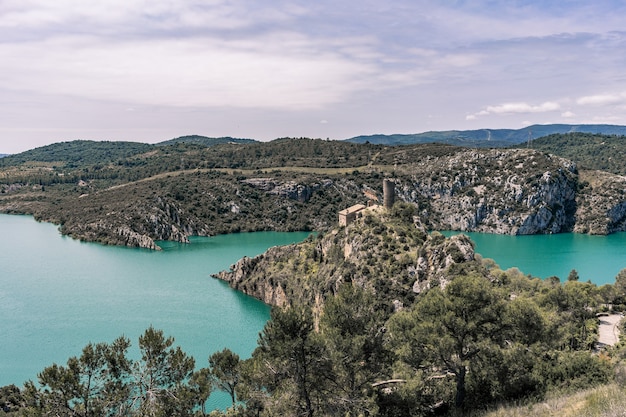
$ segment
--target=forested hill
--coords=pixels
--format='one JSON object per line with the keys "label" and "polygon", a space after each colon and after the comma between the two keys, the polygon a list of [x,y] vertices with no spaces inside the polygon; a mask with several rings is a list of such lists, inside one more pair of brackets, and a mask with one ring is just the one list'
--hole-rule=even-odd
{"label": "forested hill", "polygon": [[28,162],[39,162],[54,163],[76,168],[94,165],[105,165],[110,163],[119,162],[128,158],[145,153],[160,147],[184,146],[209,147],[224,144],[242,144],[259,143],[251,139],[240,139],[227,137],[215,138],[193,135],[176,138],[155,144],[123,141],[102,141],[82,140],[66,141],[40,147],[17,154],[11,155],[0,154],[0,158],[5,157],[0,163],[0,167],[13,166],[18,166]]}
{"label": "forested hill", "polygon": [[[533,141],[530,145],[533,149],[551,153],[566,158],[570,159],[575,162],[581,167],[585,168],[605,171],[621,175],[626,175],[626,136],[609,135],[585,133],[571,133],[567,134],[556,134],[547,136]],[[523,147],[529,146],[525,144],[518,146]]]}
{"label": "forested hill", "polygon": [[252,139],[245,139],[229,137],[220,137],[216,138],[197,135],[188,135],[161,142],[157,145],[170,145],[180,143],[190,143],[197,144],[205,146],[213,146],[221,144],[226,144],[230,143],[237,144],[244,144],[253,143],[258,142]]}
{"label": "forested hill", "polygon": [[74,141],[62,142],[40,147],[17,154],[7,156],[0,160],[0,167],[17,166],[27,163],[36,162],[57,163],[69,167],[75,168],[89,165],[106,164],[122,159],[128,158],[143,152],[146,152],[153,148],[153,145],[135,142],[109,141],[99,141],[78,140]]}
{"label": "forested hill", "polygon": [[505,147],[526,142],[530,139],[534,139],[558,133],[562,134],[574,132],[613,135],[626,135],[626,126],[598,124],[591,125],[548,124],[550,125],[534,125],[519,129],[484,129],[459,131],[455,130],[449,131],[433,131],[416,134],[371,135],[359,136],[346,140],[355,143],[366,143],[392,145],[401,145],[421,143],[444,143],[457,146],[476,147]]}

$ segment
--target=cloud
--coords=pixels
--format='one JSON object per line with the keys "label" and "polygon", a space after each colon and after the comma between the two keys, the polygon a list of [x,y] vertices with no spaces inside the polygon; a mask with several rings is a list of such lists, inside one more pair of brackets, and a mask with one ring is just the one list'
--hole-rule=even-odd
{"label": "cloud", "polygon": [[[546,123],[560,116],[573,123],[616,115],[625,123],[626,98],[623,69],[626,65],[624,19],[626,3],[604,0],[590,2],[459,0],[454,2],[398,0],[392,4],[373,0],[320,1],[312,2],[237,0],[0,0],[0,113],[4,129],[18,129],[80,126],[139,131],[155,121],[172,133],[203,132],[269,138],[303,134],[341,138],[374,131],[384,132],[462,129],[475,126],[467,121],[480,119],[506,128],[529,120]],[[331,124],[317,123],[327,115],[333,114]],[[8,96],[25,100],[10,104]],[[133,109],[119,114],[110,109]]]}
{"label": "cloud", "polygon": [[65,37],[41,42],[13,44],[0,44],[0,61],[5,63],[0,70],[0,85],[10,89],[140,104],[186,106],[219,106],[273,108],[318,108],[344,99],[354,91],[363,88],[359,80],[371,72],[367,65],[356,63],[331,52],[305,54],[300,50],[316,47],[309,40],[292,33],[281,33],[260,38],[252,42],[220,42],[207,38],[196,38],[179,40],[104,42],[100,39]]}
{"label": "cloud", "polygon": [[476,113],[466,116],[466,120],[474,120],[482,116],[493,115],[491,114],[500,115],[522,114],[537,113],[543,113],[556,111],[561,108],[560,103],[548,101],[538,105],[533,105],[523,102],[515,102],[492,106],[488,106],[484,109]]}
{"label": "cloud", "polygon": [[617,104],[626,102],[626,92],[615,94],[601,94],[581,97],[575,101],[580,105],[594,105],[601,106],[606,105]]}

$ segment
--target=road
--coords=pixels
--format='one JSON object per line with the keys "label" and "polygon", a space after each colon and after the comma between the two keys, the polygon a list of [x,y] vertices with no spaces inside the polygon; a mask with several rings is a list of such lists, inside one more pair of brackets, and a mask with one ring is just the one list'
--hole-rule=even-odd
{"label": "road", "polygon": [[599,318],[600,322],[599,327],[599,336],[597,346],[599,348],[606,346],[613,346],[618,342],[619,338],[619,323],[623,317],[619,314],[612,314],[607,316],[600,316]]}

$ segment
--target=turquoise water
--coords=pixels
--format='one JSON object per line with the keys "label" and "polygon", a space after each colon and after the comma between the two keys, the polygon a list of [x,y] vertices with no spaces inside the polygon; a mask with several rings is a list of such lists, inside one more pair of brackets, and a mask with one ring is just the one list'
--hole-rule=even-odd
{"label": "turquoise water", "polygon": [[[196,358],[197,367],[207,366],[209,354],[227,347],[247,358],[256,345],[258,334],[269,317],[269,307],[258,301],[232,290],[223,282],[210,278],[210,274],[227,268],[242,256],[252,256],[264,252],[268,247],[302,241],[309,233],[278,233],[268,232],[220,236],[209,238],[193,238],[190,245],[162,242],[162,252],[83,243],[61,236],[54,225],[35,222],[31,217],[0,215],[0,386],[36,379],[37,373],[53,363],[65,364],[69,356],[78,356],[88,342],[110,342],[120,335],[129,336],[135,348],[139,335],[151,325],[174,337],[183,350]],[[590,280],[597,284],[612,283],[619,270],[626,267],[626,233],[602,236],[568,234],[529,236],[512,236],[467,233],[477,243],[477,251],[485,257],[492,258],[504,269],[517,266],[525,273],[545,278],[556,274],[564,281],[571,269],[576,269],[582,280]],[[212,395],[208,407],[222,407],[230,403],[226,395]]]}
{"label": "turquoise water", "polygon": [[[174,343],[196,358],[196,368],[208,366],[208,355],[227,347],[244,357],[249,357],[256,344],[258,335],[269,317],[269,306],[231,289],[224,282],[211,278],[210,274],[226,269],[241,257],[258,255],[271,246],[288,244],[306,239],[308,233],[285,233],[265,232],[219,236],[208,238],[192,238],[192,244],[162,243],[162,252],[85,243],[61,236],[54,225],[38,223],[31,217],[0,215],[0,386],[11,384],[21,385],[29,379],[36,380],[37,373],[53,363],[65,364],[69,356],[79,356],[83,347],[90,342],[110,342],[122,335],[129,337],[135,349],[139,335],[151,325],[176,339]],[[228,405],[229,398],[212,395],[213,406]]]}
{"label": "turquoise water", "polygon": [[[498,235],[472,232],[466,233],[476,244],[476,251],[486,258],[493,258],[502,269],[517,267],[524,273],[543,278],[558,276],[562,282],[566,280],[571,270],[576,269],[581,281],[590,281],[598,285],[615,283],[615,277],[621,269],[626,268],[626,233],[618,233],[605,236],[596,236],[570,233],[549,235],[536,235],[524,236]],[[460,232],[444,232],[445,235],[457,234]]]}

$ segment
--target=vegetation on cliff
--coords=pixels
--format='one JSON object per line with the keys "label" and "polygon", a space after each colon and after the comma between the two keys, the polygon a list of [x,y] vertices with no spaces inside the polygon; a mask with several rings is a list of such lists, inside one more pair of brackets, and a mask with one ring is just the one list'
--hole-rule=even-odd
{"label": "vegetation on cliff", "polygon": [[[532,141],[532,148],[560,156],[572,160],[581,168],[592,170],[599,170],[621,175],[626,175],[626,136],[620,135],[592,134],[593,133],[569,133],[565,134],[555,134],[543,137]],[[525,143],[519,147],[526,147]]]}
{"label": "vegetation on cliff", "polygon": [[396,147],[305,139],[280,139],[267,143],[250,142],[204,145],[202,141],[173,141],[171,145],[77,141],[53,145],[0,159],[0,212],[33,214],[37,219],[59,224],[63,233],[80,239],[110,244],[157,248],[157,240],[187,241],[188,236],[259,230],[329,230],[336,222],[336,213],[349,206],[380,198],[383,177],[395,179],[399,198],[416,206],[427,228],[521,234],[574,231],[603,234],[626,229],[626,208],[622,177],[606,173],[601,176],[594,171],[579,170],[571,161],[533,150],[472,150],[437,144]]}

